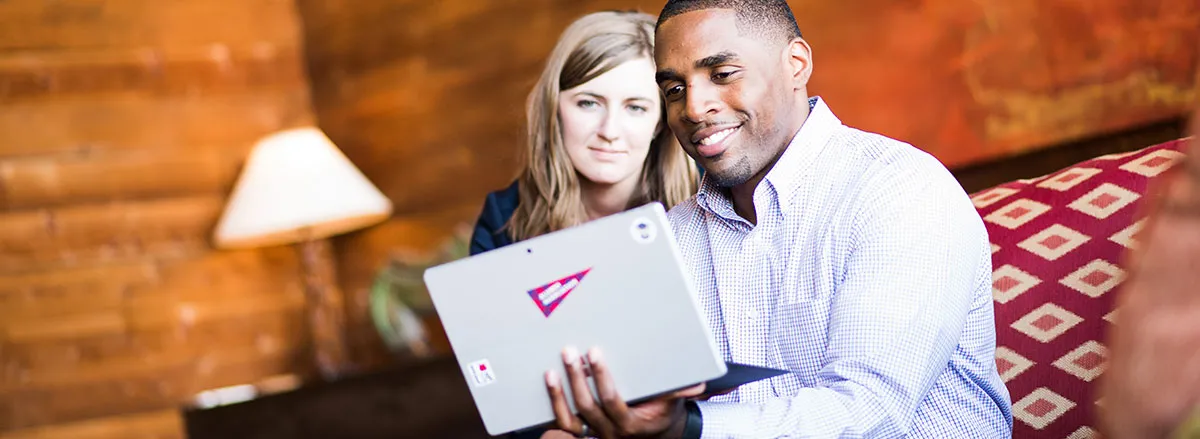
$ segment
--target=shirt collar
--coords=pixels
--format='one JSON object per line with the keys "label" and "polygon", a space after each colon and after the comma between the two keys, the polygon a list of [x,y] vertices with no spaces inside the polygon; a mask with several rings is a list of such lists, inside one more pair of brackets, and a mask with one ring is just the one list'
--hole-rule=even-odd
{"label": "shirt collar", "polygon": [[[763,192],[771,189],[781,209],[785,210],[789,208],[794,194],[801,189],[802,177],[832,136],[836,128],[843,125],[820,97],[811,97],[809,101],[810,111],[807,118],[775,164],[755,190],[756,206],[760,205],[757,201]],[[699,206],[719,215],[736,217],[730,200],[725,191],[715,185],[706,173],[696,197]]]}

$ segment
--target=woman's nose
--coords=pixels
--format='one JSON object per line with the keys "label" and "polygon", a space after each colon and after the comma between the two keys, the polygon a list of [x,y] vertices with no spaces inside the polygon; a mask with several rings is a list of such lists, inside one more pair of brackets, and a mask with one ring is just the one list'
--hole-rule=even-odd
{"label": "woman's nose", "polygon": [[613,111],[607,111],[600,122],[597,133],[603,140],[610,142],[616,141],[620,136],[620,123],[619,116]]}

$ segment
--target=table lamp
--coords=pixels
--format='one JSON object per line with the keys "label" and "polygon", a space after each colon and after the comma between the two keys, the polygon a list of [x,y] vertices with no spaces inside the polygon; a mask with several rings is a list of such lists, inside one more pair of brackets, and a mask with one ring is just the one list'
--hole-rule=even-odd
{"label": "table lamp", "polygon": [[300,249],[307,304],[307,316],[312,336],[314,360],[323,378],[332,379],[340,375],[347,362],[343,332],[344,300],[337,288],[332,250],[327,238],[380,223],[392,215],[392,204],[348,159],[321,130],[313,127],[301,127],[271,134],[255,144],[239,176],[214,233],[214,245],[221,249],[250,248],[296,244]]}

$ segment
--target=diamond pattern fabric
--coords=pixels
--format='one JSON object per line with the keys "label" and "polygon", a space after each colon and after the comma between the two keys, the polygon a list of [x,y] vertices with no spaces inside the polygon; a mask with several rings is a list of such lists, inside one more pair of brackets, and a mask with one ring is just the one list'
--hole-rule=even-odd
{"label": "diamond pattern fabric", "polygon": [[972,194],[972,201],[987,225],[993,253],[993,291],[997,336],[996,364],[1013,400],[1014,438],[1099,438],[1094,417],[1098,401],[1094,387],[1105,368],[1108,352],[1104,342],[1108,325],[1119,324],[1118,311],[1113,309],[1114,296],[1126,274],[1121,264],[1126,250],[1137,245],[1137,235],[1143,223],[1139,206],[1149,182],[1179,161],[1184,142],[1180,140],[1153,146],[1135,152],[1102,156],[1042,177],[1011,182]]}

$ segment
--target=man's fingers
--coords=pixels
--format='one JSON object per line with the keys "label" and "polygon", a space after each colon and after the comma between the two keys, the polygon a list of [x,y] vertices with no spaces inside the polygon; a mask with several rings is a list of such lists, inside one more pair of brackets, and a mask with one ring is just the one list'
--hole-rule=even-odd
{"label": "man's fingers", "polygon": [[599,349],[594,347],[589,350],[588,357],[599,398],[602,404],[602,408],[609,418],[619,425],[628,417],[628,407],[616,388],[615,382],[606,364]]}
{"label": "man's fingers", "polygon": [[669,398],[675,399],[696,397],[704,394],[706,387],[706,383],[701,383],[694,386],[676,391],[671,394]]}
{"label": "man's fingers", "polygon": [[544,433],[539,439],[574,439],[578,437],[578,435],[561,430],[549,430]]}
{"label": "man's fingers", "polygon": [[587,381],[578,350],[573,347],[567,347],[563,353],[563,359],[567,374],[567,380],[571,387],[576,409],[585,422],[594,428],[600,429],[606,422],[605,415],[597,405]]}
{"label": "man's fingers", "polygon": [[562,381],[555,370],[546,372],[546,384],[551,397],[552,408],[556,418],[557,425],[562,429],[573,434],[578,434],[582,432],[582,421],[572,413],[568,405],[562,386]]}

